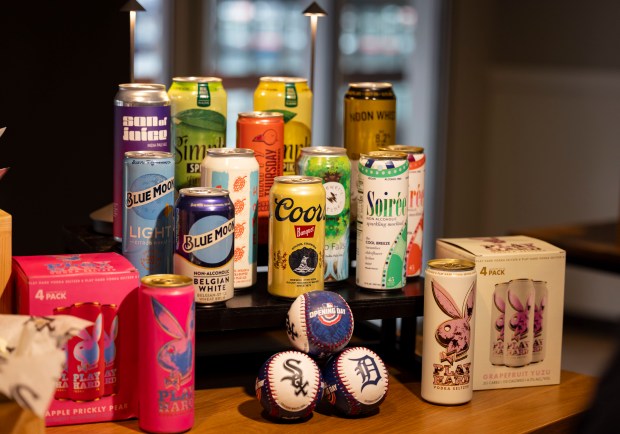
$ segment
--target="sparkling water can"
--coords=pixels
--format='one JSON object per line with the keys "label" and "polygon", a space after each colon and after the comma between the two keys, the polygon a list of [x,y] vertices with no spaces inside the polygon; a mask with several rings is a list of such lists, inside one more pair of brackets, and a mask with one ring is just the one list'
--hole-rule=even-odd
{"label": "sparkling water can", "polygon": [[494,365],[504,365],[505,339],[505,321],[506,301],[508,282],[496,283],[494,290],[490,316],[491,320],[490,347],[490,362]]}
{"label": "sparkling water can", "polygon": [[545,309],[547,305],[548,292],[547,281],[535,280],[533,282],[535,290],[534,316],[533,335],[532,362],[539,362],[544,360],[546,353],[546,330],[547,316],[545,313]]}
{"label": "sparkling water can", "polygon": [[505,342],[504,363],[506,366],[517,367],[525,366],[532,362],[532,357],[534,316],[535,288],[532,280],[528,278],[512,279],[508,284],[505,317]]}

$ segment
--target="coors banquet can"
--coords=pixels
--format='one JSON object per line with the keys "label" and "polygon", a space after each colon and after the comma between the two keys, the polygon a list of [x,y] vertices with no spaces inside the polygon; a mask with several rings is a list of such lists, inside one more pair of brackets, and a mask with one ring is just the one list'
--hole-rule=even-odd
{"label": "coors banquet can", "polygon": [[295,298],[301,294],[311,291],[324,289],[325,206],[326,199],[325,192],[321,178],[315,177],[290,175],[276,178],[270,193],[268,280],[268,292],[273,295],[288,298]]}
{"label": "coors banquet can", "polygon": [[449,405],[465,403],[471,401],[473,394],[473,373],[472,369],[473,353],[474,306],[476,289],[476,277],[475,264],[470,261],[458,259],[434,259],[429,261],[425,273],[421,394],[422,398],[432,403]]}

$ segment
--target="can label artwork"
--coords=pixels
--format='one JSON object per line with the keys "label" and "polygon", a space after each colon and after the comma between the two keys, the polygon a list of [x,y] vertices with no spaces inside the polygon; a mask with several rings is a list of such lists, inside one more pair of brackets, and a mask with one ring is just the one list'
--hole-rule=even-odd
{"label": "can label artwork", "polygon": [[116,341],[119,331],[118,306],[111,304],[105,304],[101,306],[103,318],[103,333],[104,349],[103,353],[105,365],[104,378],[104,396],[112,395],[117,393],[119,384],[118,379],[118,366],[116,362],[116,358],[117,354],[116,349],[117,348]]}
{"label": "can label artwork", "polygon": [[546,347],[545,343],[546,339],[546,318],[545,309],[548,302],[548,293],[547,282],[538,280],[534,281],[535,294],[534,317],[533,333],[534,331],[532,362],[540,362],[544,360],[546,353]]}
{"label": "can label artwork", "polygon": [[504,363],[506,366],[517,367],[525,366],[532,362],[535,290],[532,280],[527,278],[511,280],[508,284],[505,320],[505,342]]}
{"label": "can label artwork", "polygon": [[407,227],[408,168],[406,154],[393,152],[374,151],[367,154],[362,154],[358,164],[359,177],[358,190],[356,277],[356,284],[361,287],[379,290],[401,289],[406,283],[405,270]]}
{"label": "can label artwork", "polygon": [[490,363],[494,365],[504,365],[505,339],[505,313],[506,301],[508,282],[504,282],[495,284],[491,309],[491,326],[490,359]]}

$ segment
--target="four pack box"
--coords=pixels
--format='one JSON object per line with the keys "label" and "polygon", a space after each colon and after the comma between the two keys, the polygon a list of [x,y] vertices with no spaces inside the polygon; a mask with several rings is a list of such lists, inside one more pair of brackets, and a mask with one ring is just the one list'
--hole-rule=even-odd
{"label": "four pack box", "polygon": [[472,337],[474,357],[473,370],[473,390],[506,388],[556,384],[560,383],[565,267],[565,251],[548,243],[526,236],[437,239],[436,244],[436,258],[468,259],[476,264],[477,280]]}

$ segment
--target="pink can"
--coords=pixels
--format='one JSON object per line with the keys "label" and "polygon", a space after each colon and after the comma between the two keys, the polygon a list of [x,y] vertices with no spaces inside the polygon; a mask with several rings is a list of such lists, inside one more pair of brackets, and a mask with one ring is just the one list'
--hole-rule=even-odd
{"label": "pink can", "polygon": [[142,278],[139,294],[139,307],[140,341],[139,350],[140,368],[139,375],[139,425],[142,430],[154,433],[177,433],[186,431],[192,428],[194,421],[194,362],[195,340],[195,316],[194,289],[191,277],[169,274],[147,275]]}
{"label": "pink can", "polygon": [[[68,358],[68,342],[65,342],[63,346],[63,351],[65,351],[66,356],[62,371],[56,385],[56,390],[54,396],[55,399],[60,400],[69,399],[69,389]],[[54,315],[70,315],[71,306],[64,306],[60,307],[53,308]]]}
{"label": "pink can", "polygon": [[118,391],[118,381],[116,357],[117,339],[119,330],[118,309],[117,305],[113,304],[104,304],[101,308],[103,316],[103,331],[104,351],[103,353],[105,365],[104,376],[104,391],[103,396],[115,395]]}

